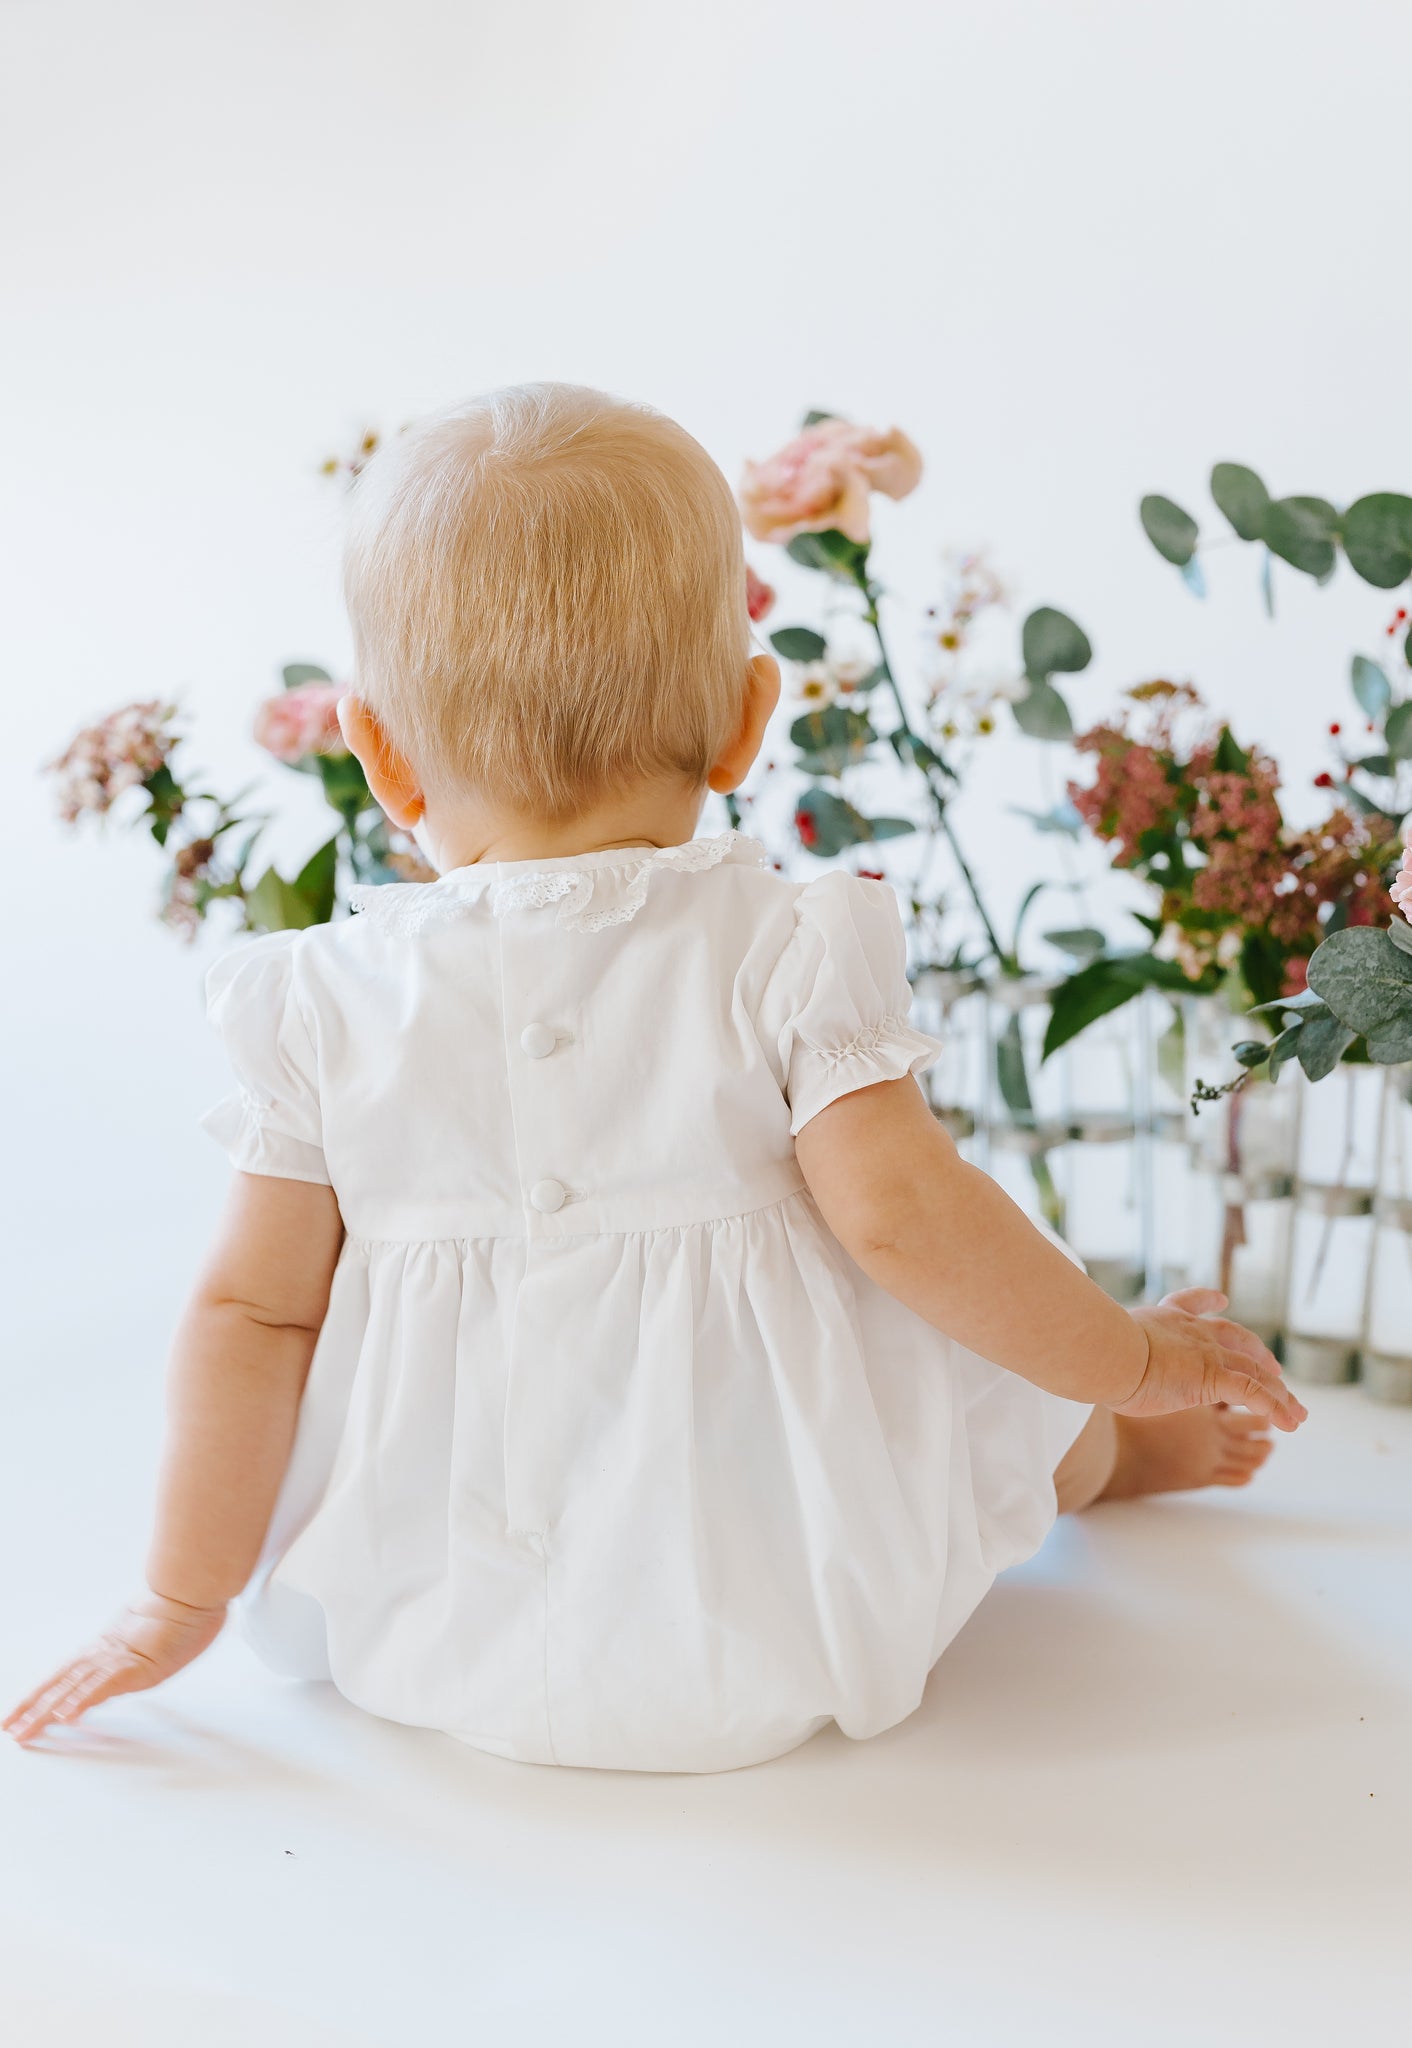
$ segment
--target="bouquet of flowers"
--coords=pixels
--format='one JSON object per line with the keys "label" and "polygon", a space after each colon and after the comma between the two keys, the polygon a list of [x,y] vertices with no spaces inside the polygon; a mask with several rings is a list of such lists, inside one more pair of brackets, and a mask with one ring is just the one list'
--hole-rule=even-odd
{"label": "bouquet of flowers", "polygon": [[[423,879],[431,875],[410,841],[393,829],[372,798],[361,768],[344,744],[335,711],[340,690],[323,668],[295,663],[283,669],[284,690],[258,706],[253,736],[283,767],[317,777],[338,825],[292,878],[255,859],[272,813],[249,808],[250,790],[223,798],[183,763],[187,743],[175,704],[152,700],[123,707],[80,732],[50,768],[57,780],[59,813],[69,823],[119,810],[127,822],[145,826],[168,861],[160,915],[168,926],[189,940],[216,906],[231,906],[239,928],[251,932],[305,927],[331,918],[347,884]],[[124,801],[137,790],[146,801]]]}

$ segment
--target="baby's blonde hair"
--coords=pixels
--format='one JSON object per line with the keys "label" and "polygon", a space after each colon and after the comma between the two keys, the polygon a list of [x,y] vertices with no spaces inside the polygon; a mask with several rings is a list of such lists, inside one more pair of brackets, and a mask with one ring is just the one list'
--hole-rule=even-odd
{"label": "baby's blonde hair", "polygon": [[701,446],[677,424],[651,409],[581,387],[546,382],[504,389],[425,419],[379,451],[354,486],[344,586],[355,633],[357,689],[433,789],[471,786],[504,808],[552,820],[570,816],[637,780],[674,773],[701,785],[742,716],[750,638],[739,513],[723,475]]}

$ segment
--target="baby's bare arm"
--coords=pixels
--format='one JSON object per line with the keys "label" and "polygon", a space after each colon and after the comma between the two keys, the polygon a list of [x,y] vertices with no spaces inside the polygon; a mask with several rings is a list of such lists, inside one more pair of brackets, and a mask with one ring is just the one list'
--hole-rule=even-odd
{"label": "baby's bare arm", "polygon": [[1224,1306],[1221,1296],[1181,1297],[1130,1314],[1115,1303],[1031,1223],[989,1177],[965,1163],[931,1114],[915,1081],[908,1077],[859,1090],[837,1100],[803,1127],[795,1141],[801,1169],[830,1229],[867,1275],[930,1323],[985,1358],[1056,1394],[1133,1413],[1158,1413],[1223,1401],[1249,1407],[1289,1430],[1304,1418],[1263,1344],[1237,1324],[1209,1320],[1191,1310]]}
{"label": "baby's bare arm", "polygon": [[255,1565],[289,1455],[303,1387],[325,1311],[343,1232],[335,1197],[325,1186],[238,1173],[213,1248],[178,1329],[168,1374],[168,1423],[145,1591],[134,1598],[102,1634],[19,1702],[2,1724],[21,1743],[117,1694],[151,1688],[191,1661],[220,1633],[227,1602],[245,1585]]}
{"label": "baby's bare arm", "polygon": [[221,1605],[242,1589],[254,1567],[288,1458],[303,1387],[324,1315],[343,1233],[336,1199],[328,1186],[237,1172],[218,1235],[177,1331],[167,1381],[168,1426],[147,1575],[151,1589],[187,1606]]}

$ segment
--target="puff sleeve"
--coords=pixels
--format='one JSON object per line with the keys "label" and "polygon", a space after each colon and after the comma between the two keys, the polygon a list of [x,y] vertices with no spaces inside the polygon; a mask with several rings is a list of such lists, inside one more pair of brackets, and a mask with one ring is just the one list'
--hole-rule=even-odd
{"label": "puff sleeve", "polygon": [[760,1016],[776,1046],[794,1134],[829,1104],[849,1092],[926,1069],[941,1054],[941,1042],[910,1027],[905,938],[896,896],[888,885],[835,871],[804,888],[796,902],[796,928],[773,973]]}
{"label": "puff sleeve", "polygon": [[212,964],[206,979],[207,1011],[223,1040],[238,1087],[202,1118],[202,1126],[226,1151],[234,1166],[245,1172],[329,1185],[324,1157],[314,1044],[294,989],[295,950],[301,934],[282,931],[249,941]]}

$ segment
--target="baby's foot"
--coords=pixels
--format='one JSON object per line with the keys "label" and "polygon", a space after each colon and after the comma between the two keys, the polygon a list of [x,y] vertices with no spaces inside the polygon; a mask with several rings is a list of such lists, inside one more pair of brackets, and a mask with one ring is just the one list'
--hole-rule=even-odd
{"label": "baby's foot", "polygon": [[1113,1474],[1099,1499],[1117,1499],[1164,1491],[1196,1489],[1210,1485],[1243,1486],[1249,1483],[1272,1450],[1266,1419],[1224,1406],[1194,1408],[1154,1418],[1117,1417],[1118,1452]]}

